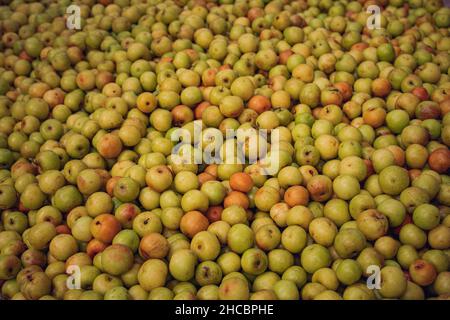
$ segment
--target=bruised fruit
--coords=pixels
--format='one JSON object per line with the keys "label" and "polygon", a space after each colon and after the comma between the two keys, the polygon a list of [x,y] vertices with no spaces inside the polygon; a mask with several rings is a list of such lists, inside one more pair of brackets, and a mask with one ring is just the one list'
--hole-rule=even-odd
{"label": "bruised fruit", "polygon": [[436,275],[436,270],[432,264],[424,260],[419,259],[412,263],[409,268],[409,274],[412,280],[417,284],[421,286],[426,286],[434,282]]}
{"label": "bruised fruit", "polygon": [[140,242],[139,247],[139,254],[145,259],[152,259],[157,258],[161,259],[165,257],[169,250],[169,244],[165,237],[157,233],[152,233],[143,237]]}

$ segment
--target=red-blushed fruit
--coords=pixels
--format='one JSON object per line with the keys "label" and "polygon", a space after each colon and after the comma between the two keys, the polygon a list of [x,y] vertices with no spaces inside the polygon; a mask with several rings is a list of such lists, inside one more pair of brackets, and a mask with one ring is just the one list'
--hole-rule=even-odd
{"label": "red-blushed fruit", "polygon": [[352,97],[353,91],[351,85],[346,82],[339,82],[334,84],[334,87],[338,89],[343,99],[343,101],[348,101]]}
{"label": "red-blushed fruit", "polygon": [[405,154],[404,150],[400,147],[396,145],[390,145],[386,147],[394,156],[394,159],[397,166],[399,166],[403,167],[405,163]]}
{"label": "red-blushed fruit", "polygon": [[191,211],[186,213],[185,213],[181,219],[180,224],[180,229],[187,237],[191,238],[200,231],[204,231],[208,228],[209,224],[207,217],[199,211]]}
{"label": "red-blushed fruit", "polygon": [[162,57],[160,61],[163,62],[169,62],[169,63],[173,61],[173,59],[174,58],[170,57],[166,56],[168,57]]}
{"label": "red-blushed fruit", "polygon": [[330,88],[325,88],[321,93],[321,97],[320,97],[322,105],[324,106],[333,105],[341,106],[344,100],[343,96],[341,92],[338,88],[334,87],[328,87]]}
{"label": "red-blushed fruit", "polygon": [[20,92],[18,91],[9,91],[5,94],[6,96],[6,97],[14,102],[15,102],[20,95]]}
{"label": "red-blushed fruit", "polygon": [[29,209],[24,206],[22,202],[19,202],[18,208],[20,212],[27,213],[30,211]]}
{"label": "red-blushed fruit", "polygon": [[208,165],[205,169],[204,172],[209,174],[215,178],[217,178],[217,174],[218,166],[217,164],[210,164],[212,165]]}
{"label": "red-blushed fruit", "polygon": [[37,174],[38,170],[40,171],[39,164],[39,163],[34,164],[27,161],[16,161],[11,167],[11,173],[13,177],[19,174],[29,173],[36,174]]}
{"label": "red-blushed fruit", "polygon": [[307,185],[307,189],[311,197],[315,201],[322,202],[327,200],[331,197],[332,193],[332,182],[330,178],[323,175],[314,175],[309,181]]}
{"label": "red-blushed fruit", "polygon": [[57,105],[62,104],[64,101],[64,93],[61,89],[57,88],[57,89],[50,90],[46,92],[43,96],[43,100],[47,102],[51,108],[53,108]]}
{"label": "red-blushed fruit", "polygon": [[376,107],[373,108],[371,107],[364,112],[363,113],[363,118],[364,122],[374,128],[377,128],[383,125],[384,122],[386,117],[386,112],[384,108]]}
{"label": "red-blushed fruit", "polygon": [[19,58],[22,59],[26,60],[30,62],[33,60],[32,57],[27,54],[26,51],[22,50],[19,55]]}
{"label": "red-blushed fruit", "polygon": [[253,181],[250,175],[246,173],[242,172],[238,172],[231,175],[230,180],[230,186],[233,190],[242,192],[246,193],[250,191],[252,189],[253,185]]}
{"label": "red-blushed fruit", "polygon": [[98,142],[97,147],[98,152],[104,157],[108,159],[112,159],[118,157],[122,150],[122,143],[120,139],[117,135],[108,133],[103,136],[102,136]]}
{"label": "red-blushed fruit", "polygon": [[92,258],[93,258],[99,253],[103,251],[107,246],[107,244],[106,244],[101,241],[97,239],[91,239],[87,245],[86,248],[86,253]]}
{"label": "red-blushed fruit", "polygon": [[199,56],[197,51],[196,51],[193,49],[187,49],[183,51],[191,58],[192,62],[193,61],[197,60]]}
{"label": "red-blushed fruit", "polygon": [[279,64],[284,65],[286,64],[288,59],[293,53],[293,51],[289,49],[282,51],[279,55]]}
{"label": "red-blushed fruit", "polygon": [[223,64],[225,65],[221,65],[218,69],[219,71],[226,70],[231,70],[232,68],[232,66],[228,64]]}
{"label": "red-blushed fruit", "polygon": [[372,91],[375,97],[384,97],[388,96],[391,91],[391,86],[390,82],[386,79],[380,78],[376,79],[372,82]]}
{"label": "red-blushed fruit", "polygon": [[409,274],[412,281],[421,286],[425,286],[429,285],[433,283],[437,275],[435,268],[431,263],[425,260],[420,259],[415,261],[410,265],[409,270]]}
{"label": "red-blushed fruit", "polygon": [[[296,26],[301,28],[306,27],[307,24],[305,20],[299,15],[294,15],[290,17],[291,22],[293,26]],[[306,3],[301,3],[299,4],[303,5],[303,9],[305,9],[307,8]]]}
{"label": "red-blushed fruit", "polygon": [[250,295],[249,290],[248,282],[238,277],[234,277],[223,280],[219,288],[218,295],[220,300],[248,300]]}
{"label": "red-blushed fruit", "polygon": [[210,206],[206,214],[207,219],[208,217],[209,223],[211,223],[222,220],[221,219],[222,211],[223,211],[223,207],[221,206]]}
{"label": "red-blushed fruit", "polygon": [[421,171],[420,169],[410,169],[409,171],[408,169],[408,174],[410,178],[411,181],[413,181],[420,176],[422,172]]}
{"label": "red-blushed fruit", "polygon": [[368,44],[363,42],[361,42],[354,44],[351,48],[351,50],[361,51],[361,52],[368,48],[369,46]]}
{"label": "red-blushed fruit", "polygon": [[204,110],[210,106],[212,105],[207,101],[203,101],[195,107],[194,112],[195,119],[202,119],[202,115]]}
{"label": "red-blushed fruit", "polygon": [[194,118],[194,113],[193,115],[192,109],[187,106],[183,105],[179,105],[177,106],[171,110],[172,116],[172,123],[176,126],[182,126],[187,123],[191,122]]}
{"label": "red-blushed fruit", "polygon": [[115,216],[120,223],[125,228],[129,227],[134,219],[140,212],[139,208],[133,204],[131,203],[125,203],[120,206],[119,206],[115,212]]}
{"label": "red-blushed fruit", "polygon": [[407,214],[404,219],[402,223],[397,227],[394,229],[394,233],[398,235],[399,235],[401,230],[403,226],[413,223],[413,221],[411,215]]}
{"label": "red-blushed fruit", "polygon": [[319,116],[323,108],[321,107],[317,107],[312,110],[312,115],[315,117],[313,118],[319,119]]}
{"label": "red-blushed fruit", "polygon": [[56,226],[56,230],[57,234],[71,234],[71,231],[69,227],[65,224],[61,224],[61,225]]}
{"label": "red-blushed fruit", "polygon": [[202,75],[202,84],[205,86],[214,86],[215,82],[215,78],[218,71],[218,70],[214,68],[212,68],[205,70]]}
{"label": "red-blushed fruit", "polygon": [[140,256],[146,260],[155,258],[160,259],[164,258],[168,253],[170,248],[169,243],[163,235],[156,233],[152,233],[147,235],[146,235],[141,239],[139,247],[139,252]]}
{"label": "red-blushed fruit", "polygon": [[425,88],[421,87],[416,87],[410,92],[413,94],[422,101],[425,101],[429,99],[429,95],[427,90]]}
{"label": "red-blushed fruit", "polygon": [[121,225],[119,221],[118,221],[116,217],[110,214],[101,214],[94,219],[91,223],[90,229],[93,237],[102,242],[107,243],[111,243],[114,237],[121,229]]}
{"label": "red-blushed fruit", "polygon": [[299,205],[305,206],[308,204],[309,200],[309,194],[307,189],[302,186],[291,186],[285,191],[284,196],[284,201],[291,207],[293,207]]}
{"label": "red-blushed fruit", "polygon": [[450,150],[447,148],[442,147],[435,150],[430,154],[428,159],[428,163],[431,169],[439,173],[443,174],[448,173],[448,171],[450,167]]}
{"label": "red-blushed fruit", "polygon": [[228,194],[224,199],[224,207],[226,208],[233,205],[237,205],[245,209],[248,209],[250,204],[248,196],[245,193],[237,191],[232,191],[228,193]]}
{"label": "red-blushed fruit", "polygon": [[203,172],[198,175],[198,178],[200,186],[206,182],[208,181],[212,181],[216,180],[216,178],[210,174],[205,172]]}
{"label": "red-blushed fruit", "polygon": [[253,7],[249,9],[247,13],[247,18],[252,22],[257,18],[263,16],[265,12],[264,11],[262,8],[258,7]]}
{"label": "red-blushed fruit", "polygon": [[448,113],[450,112],[450,99],[446,99],[442,101],[441,101],[439,105],[439,108],[440,106],[442,116],[444,116]]}
{"label": "red-blushed fruit", "polygon": [[367,178],[375,173],[375,171],[371,160],[369,159],[364,159],[364,164],[365,162],[367,172],[366,177]]}
{"label": "red-blushed fruit", "polygon": [[113,196],[113,192],[114,188],[117,183],[122,177],[118,176],[116,176],[109,179],[106,184],[106,189],[107,193],[111,196]]}
{"label": "red-blushed fruit", "polygon": [[[105,85],[114,81],[114,76],[108,71],[100,71],[96,76],[96,87],[100,90],[102,90]],[[75,50],[79,48],[75,47],[72,47],[68,49],[72,49]]]}
{"label": "red-blushed fruit", "polygon": [[260,114],[271,109],[271,104],[270,99],[264,96],[260,95],[256,95],[249,99],[247,106],[251,109],[255,111],[259,114]]}
{"label": "red-blushed fruit", "polygon": [[416,114],[417,119],[423,120],[430,119],[439,119],[441,115],[441,110],[438,104],[437,103],[425,101],[425,102],[420,103],[417,107],[415,111],[415,116]]}

